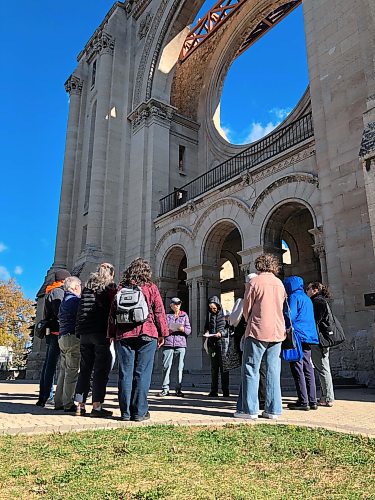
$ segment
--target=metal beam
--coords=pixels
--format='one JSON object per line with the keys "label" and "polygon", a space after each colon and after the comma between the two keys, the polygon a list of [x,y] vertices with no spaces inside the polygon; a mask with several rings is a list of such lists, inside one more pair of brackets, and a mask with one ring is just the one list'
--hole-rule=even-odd
{"label": "metal beam", "polygon": [[[181,62],[185,61],[191,54],[195,50],[202,44],[227,21],[229,17],[242,7],[247,0],[226,0],[224,1],[218,1],[197,23],[189,33],[183,45],[179,58]],[[303,0],[292,0],[279,7],[264,17],[245,39],[236,54],[236,58],[240,55],[268,31],[284,18],[293,10],[301,4]]]}
{"label": "metal beam", "polygon": [[187,36],[180,54],[180,61],[184,61],[189,55],[221,26],[228,18],[244,4],[248,0],[227,0],[223,1],[219,1],[200,19]]}

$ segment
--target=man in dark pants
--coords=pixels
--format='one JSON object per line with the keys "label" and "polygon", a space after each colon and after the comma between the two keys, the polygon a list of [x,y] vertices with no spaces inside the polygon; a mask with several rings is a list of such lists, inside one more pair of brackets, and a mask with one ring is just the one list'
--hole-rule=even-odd
{"label": "man in dark pants", "polygon": [[39,396],[36,405],[44,407],[47,401],[53,394],[53,381],[60,352],[59,343],[58,345],[59,329],[58,314],[60,305],[64,295],[63,285],[65,278],[69,277],[70,273],[65,270],[59,270],[55,272],[55,279],[53,283],[46,288],[46,294],[44,308],[43,318],[49,320],[49,333],[46,337],[47,350],[41,374],[40,383]]}

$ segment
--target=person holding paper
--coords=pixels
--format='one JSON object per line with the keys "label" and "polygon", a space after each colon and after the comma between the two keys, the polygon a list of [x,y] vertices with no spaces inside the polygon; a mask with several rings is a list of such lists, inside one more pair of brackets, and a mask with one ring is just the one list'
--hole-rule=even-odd
{"label": "person holding paper", "polygon": [[209,357],[211,362],[211,390],[209,394],[210,397],[218,397],[218,388],[219,370],[221,375],[221,383],[224,398],[229,396],[229,372],[223,372],[222,353],[222,342],[228,342],[228,332],[225,327],[226,323],[223,309],[220,301],[217,296],[212,296],[208,302],[208,315],[206,323],[204,336],[208,338],[207,344]]}
{"label": "person holding paper", "polygon": [[177,370],[177,377],[175,389],[175,395],[179,397],[185,397],[181,390],[182,384],[184,361],[187,344],[187,336],[191,334],[191,327],[187,313],[181,310],[181,300],[177,297],[171,299],[170,307],[172,311],[167,317],[169,332],[169,336],[166,337],[163,347],[163,377],[162,390],[159,396],[164,397],[169,395],[170,374],[174,358],[178,359]]}

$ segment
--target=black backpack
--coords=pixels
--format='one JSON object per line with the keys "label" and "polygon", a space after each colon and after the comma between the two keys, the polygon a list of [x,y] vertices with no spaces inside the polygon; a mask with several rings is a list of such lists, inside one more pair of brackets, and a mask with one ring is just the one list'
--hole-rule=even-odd
{"label": "black backpack", "polygon": [[327,314],[325,318],[321,320],[318,326],[319,340],[319,344],[324,348],[336,347],[345,341],[345,334],[343,328],[338,319],[334,316],[328,303],[327,304]]}

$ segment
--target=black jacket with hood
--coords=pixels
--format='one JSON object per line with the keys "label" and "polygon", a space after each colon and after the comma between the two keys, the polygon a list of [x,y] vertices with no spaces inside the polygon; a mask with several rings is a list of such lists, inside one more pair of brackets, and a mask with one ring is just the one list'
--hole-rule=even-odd
{"label": "black jacket with hood", "polygon": [[115,284],[111,283],[101,290],[94,291],[86,287],[82,290],[81,299],[77,315],[76,326],[75,332],[77,337],[84,336],[88,334],[92,334],[103,339],[105,339],[107,335],[108,319],[112,301],[116,294],[117,289]]}
{"label": "black jacket with hood", "polygon": [[314,312],[314,316],[318,331],[321,331],[320,326],[321,323],[325,324],[329,324],[329,314],[327,302],[326,298],[319,292],[311,297],[313,305]]}
{"label": "black jacket with hood", "polygon": [[[205,327],[205,331],[207,331],[211,334],[215,334],[220,332],[223,338],[228,336],[228,333],[226,329],[226,323],[221,303],[217,296],[214,296],[208,299],[208,304],[215,303],[219,311],[215,314],[211,312],[210,308],[208,308],[208,313]],[[209,337],[208,342],[208,346],[212,346],[220,341],[221,339]]]}

